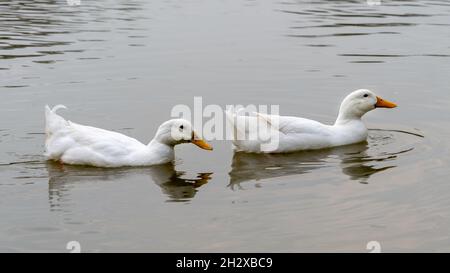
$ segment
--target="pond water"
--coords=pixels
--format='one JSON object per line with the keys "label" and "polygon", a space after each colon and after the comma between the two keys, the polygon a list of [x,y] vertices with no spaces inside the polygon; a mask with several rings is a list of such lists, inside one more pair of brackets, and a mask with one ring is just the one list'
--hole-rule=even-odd
{"label": "pond water", "polygon": [[[64,0],[12,1],[0,2],[0,227],[0,252],[66,252],[67,241],[79,241],[83,252],[176,252],[227,252],[231,251],[284,252],[365,252],[368,241],[379,241],[384,252],[450,251],[450,92],[450,4],[446,1],[381,1],[381,5],[369,5],[364,1],[251,1],[191,1],[82,0],[80,6],[69,6]],[[280,114],[305,117],[333,124],[341,101],[349,92],[360,88],[367,88],[400,105],[397,109],[372,111],[364,119],[371,130],[367,143],[319,151],[279,155],[233,154],[230,141],[212,141],[214,152],[207,152],[190,145],[176,147],[176,160],[174,164],[144,168],[103,169],[60,165],[44,161],[44,105],[65,104],[69,109],[59,113],[76,122],[121,132],[148,143],[158,126],[170,117],[172,107],[179,104],[193,105],[195,96],[201,96],[204,104],[280,105]]]}

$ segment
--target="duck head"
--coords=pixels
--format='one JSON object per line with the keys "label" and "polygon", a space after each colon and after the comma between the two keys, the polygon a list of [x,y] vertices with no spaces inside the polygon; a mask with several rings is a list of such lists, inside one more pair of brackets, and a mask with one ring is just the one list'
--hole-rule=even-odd
{"label": "duck head", "polygon": [[346,97],[341,104],[338,118],[337,123],[346,121],[350,120],[359,119],[368,112],[377,108],[394,108],[398,106],[395,103],[385,100],[375,94],[371,91],[366,89],[360,89],[353,92]]}
{"label": "duck head", "polygon": [[205,141],[198,137],[198,136],[193,129],[191,124],[189,121],[182,119],[173,119],[163,123],[159,128],[156,134],[155,139],[160,142],[168,145],[173,146],[184,143],[191,143],[203,149],[208,150],[213,150],[212,146],[211,146]]}

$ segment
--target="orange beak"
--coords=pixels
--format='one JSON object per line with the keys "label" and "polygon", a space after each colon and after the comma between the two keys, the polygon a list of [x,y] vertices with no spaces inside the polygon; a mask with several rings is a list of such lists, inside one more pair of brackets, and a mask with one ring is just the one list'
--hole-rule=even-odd
{"label": "orange beak", "polygon": [[375,105],[376,108],[393,108],[397,107],[397,104],[394,103],[383,99],[382,98],[377,96],[377,103]]}
{"label": "orange beak", "polygon": [[199,139],[195,133],[193,133],[191,143],[203,149],[208,150],[213,150],[213,147],[205,141],[201,139]]}

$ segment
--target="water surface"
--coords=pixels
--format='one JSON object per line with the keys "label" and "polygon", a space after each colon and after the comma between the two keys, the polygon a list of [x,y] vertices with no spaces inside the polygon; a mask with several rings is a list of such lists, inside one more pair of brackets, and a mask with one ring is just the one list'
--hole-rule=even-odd
{"label": "water surface", "polygon": [[[0,1],[0,146],[0,252],[64,252],[67,241],[78,240],[85,252],[144,251],[244,251],[293,252],[366,251],[367,241],[380,241],[383,251],[450,251],[450,208],[450,142],[449,137],[450,5],[445,1],[383,1],[381,6],[369,6],[363,1],[132,1],[82,0],[82,6],[68,6],[65,1],[13,1]],[[280,105],[281,114],[301,116],[329,123],[334,122],[341,99],[348,93],[357,88],[368,88],[401,106],[394,110],[377,110],[368,114],[365,119],[371,132],[367,143],[325,150],[281,155],[251,155],[232,152],[230,141],[213,141],[215,152],[209,153],[190,145],[178,146],[176,164],[141,168],[104,169],[67,166],[46,162],[43,156],[44,105],[66,104],[69,109],[60,113],[71,120],[124,133],[145,142],[150,141],[159,124],[170,118],[170,110],[177,104],[193,105],[193,96],[202,96],[204,104],[259,104]]]}

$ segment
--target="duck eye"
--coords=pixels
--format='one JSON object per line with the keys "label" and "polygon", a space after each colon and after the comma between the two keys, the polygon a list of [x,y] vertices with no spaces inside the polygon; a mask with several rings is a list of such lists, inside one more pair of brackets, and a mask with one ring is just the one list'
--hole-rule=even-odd
{"label": "duck eye", "polygon": [[364,97],[368,97],[369,95],[368,94],[364,94]]}

